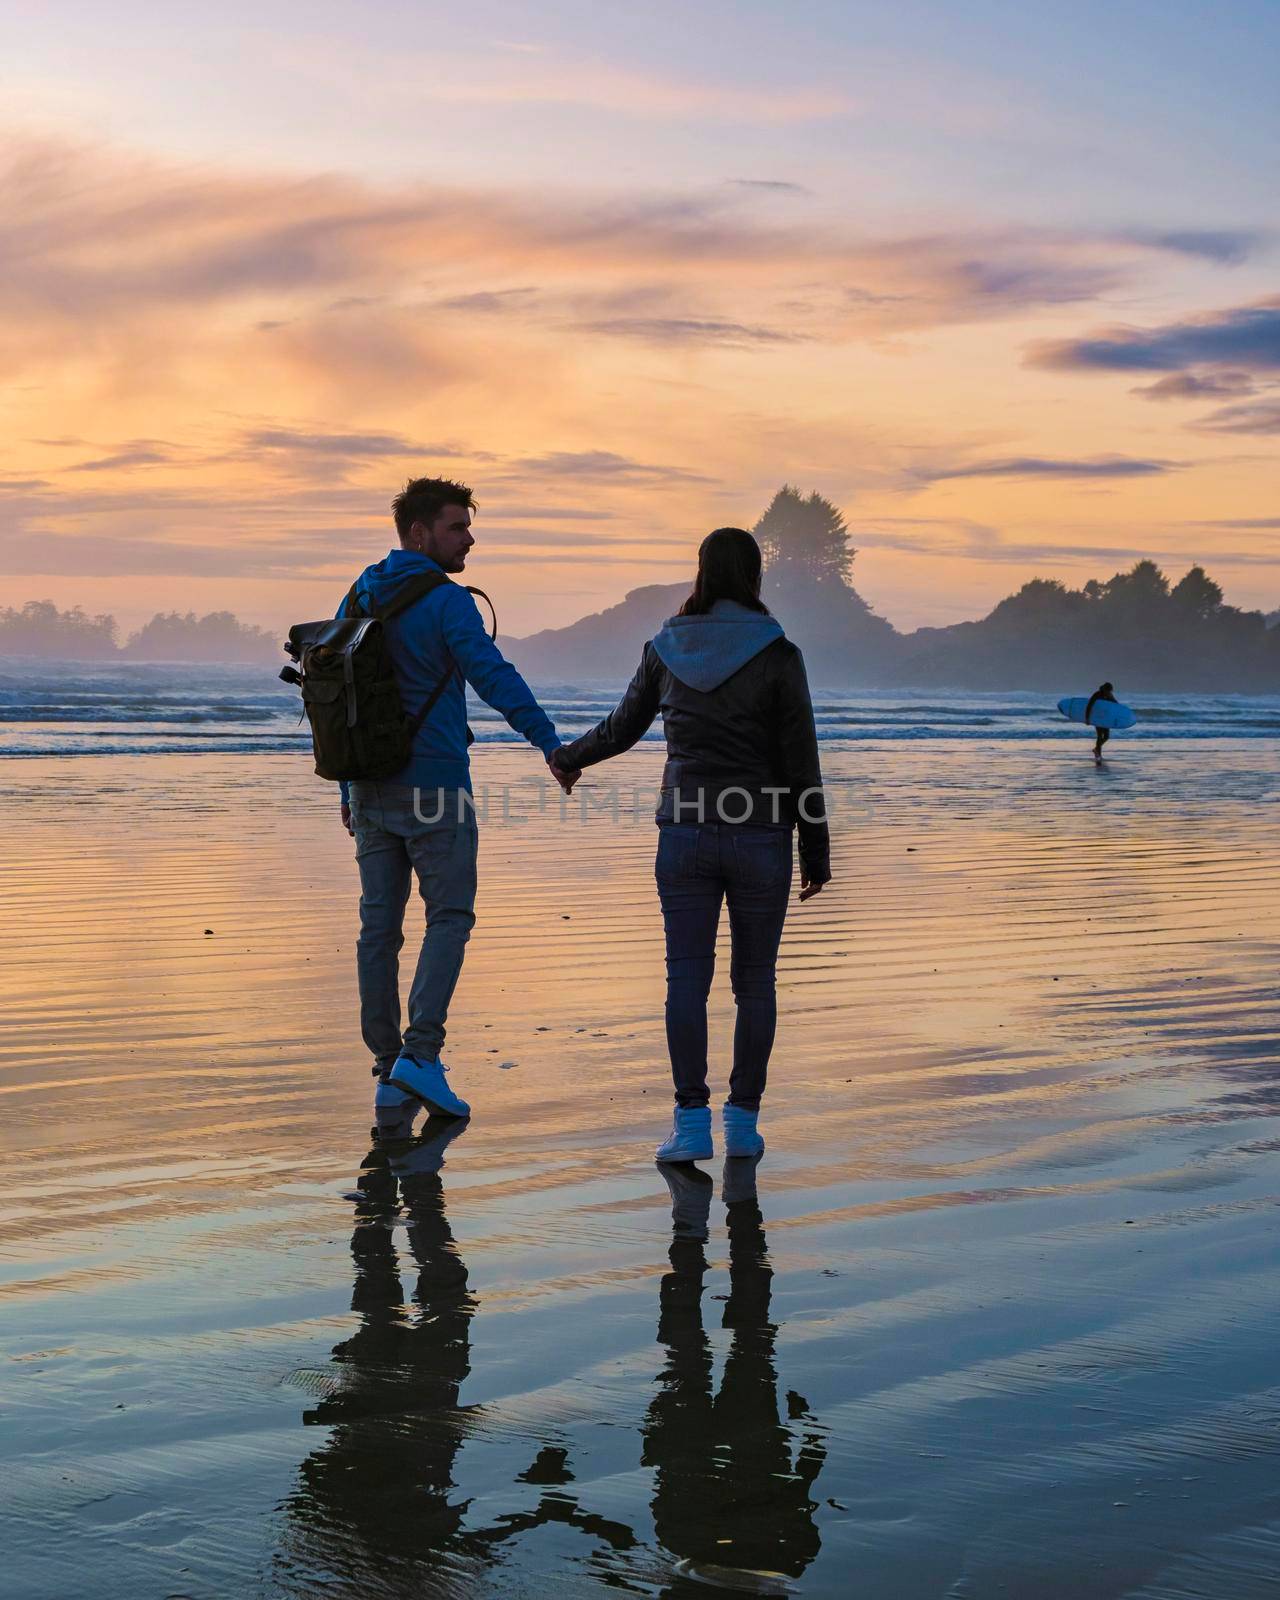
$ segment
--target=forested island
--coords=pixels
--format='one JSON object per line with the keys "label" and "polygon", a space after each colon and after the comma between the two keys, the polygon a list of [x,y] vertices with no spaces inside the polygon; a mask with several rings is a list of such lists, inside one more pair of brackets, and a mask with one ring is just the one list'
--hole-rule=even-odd
{"label": "forested island", "polygon": [[[1091,579],[1076,590],[1054,579],[1032,579],[980,620],[901,633],[872,609],[852,585],[855,550],[842,514],[829,500],[784,485],[753,529],[767,558],[764,598],[805,653],[810,679],[818,686],[1013,688],[1060,692],[1110,679],[1132,691],[1280,693],[1280,616],[1225,605],[1222,588],[1197,564],[1173,583],[1152,560],[1105,579]],[[689,583],[635,588],[621,603],[569,626],[502,642],[514,661],[533,679],[614,678],[632,673],[644,643],[687,596]]]}
{"label": "forested island", "polygon": [[122,642],[116,618],[108,614],[88,614],[80,606],[63,611],[47,600],[30,602],[20,608],[0,608],[0,656],[106,662],[156,661],[184,662],[269,663],[280,655],[280,642],[273,633],[241,622],[230,612],[214,612],[199,617],[194,613],[157,613],[143,627]]}

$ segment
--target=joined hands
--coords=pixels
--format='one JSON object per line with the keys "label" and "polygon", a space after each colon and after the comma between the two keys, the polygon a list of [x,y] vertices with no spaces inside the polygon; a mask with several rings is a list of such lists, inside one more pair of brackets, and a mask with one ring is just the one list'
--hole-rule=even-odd
{"label": "joined hands", "polygon": [[581,769],[572,769],[560,764],[561,748],[557,750],[547,757],[547,764],[555,780],[566,794],[570,793],[581,775]]}

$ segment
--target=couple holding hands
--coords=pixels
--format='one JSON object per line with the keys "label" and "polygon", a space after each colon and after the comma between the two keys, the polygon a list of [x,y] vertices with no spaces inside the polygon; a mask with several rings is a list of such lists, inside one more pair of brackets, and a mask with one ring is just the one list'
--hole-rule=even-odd
{"label": "couple holding hands", "polygon": [[[468,588],[445,581],[384,621],[386,641],[406,714],[430,708],[417,727],[408,764],[387,781],[356,781],[344,787],[343,819],[354,836],[362,886],[357,960],[363,1037],[376,1062],[375,1118],[383,1136],[406,1137],[418,1108],[453,1117],[470,1116],[470,1106],[450,1087],[441,1054],[448,1011],[475,918],[477,820],[471,803],[465,683],[544,755],[556,780],[568,791],[584,769],[629,750],[661,714],[668,749],[658,808],[657,886],[665,925],[667,973],[666,1030],[675,1090],[674,1125],[656,1153],[659,1162],[698,1161],[714,1155],[707,1060],[707,1007],[721,906],[728,901],[736,1024],[723,1130],[726,1155],[749,1156],[764,1150],[757,1123],[776,1026],[776,961],[793,880],[793,834],[798,834],[801,901],[818,894],[830,878],[829,842],[812,705],[801,656],[761,600],[762,554],[748,531],[721,527],[702,540],[692,593],[644,650],[638,669],[617,707],[584,736],[564,745],[523,679],[493,643]],[[472,491],[445,479],[414,479],[392,503],[400,547],[366,570],[352,587],[367,615],[377,615],[405,582],[429,572],[461,573],[474,543]],[[407,1027],[402,1030],[397,970],[405,909],[415,876],[426,907],[426,930],[409,995]]]}

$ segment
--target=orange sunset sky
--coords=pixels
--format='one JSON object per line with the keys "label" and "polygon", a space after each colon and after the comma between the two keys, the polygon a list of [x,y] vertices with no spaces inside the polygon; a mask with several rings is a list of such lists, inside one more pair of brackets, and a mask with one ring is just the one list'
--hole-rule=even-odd
{"label": "orange sunset sky", "polygon": [[138,622],[157,609],[227,609],[268,626],[331,610],[357,569],[389,547],[388,499],[411,472],[460,476],[477,491],[479,545],[468,574],[494,594],[507,633],[567,622],[642,583],[684,578],[700,534],[721,522],[751,524],[783,480],[840,504],[859,548],[854,581],[898,627],[975,617],[1032,574],[1082,582],[1151,555],[1175,573],[1202,560],[1237,605],[1280,606],[1276,442],[1280,427],[1280,290],[1274,208],[1276,10],[1272,5],[1072,5],[953,4],[651,7],[228,4],[215,8],[57,3],[6,30],[0,134],[0,563],[7,605],[45,597]]}

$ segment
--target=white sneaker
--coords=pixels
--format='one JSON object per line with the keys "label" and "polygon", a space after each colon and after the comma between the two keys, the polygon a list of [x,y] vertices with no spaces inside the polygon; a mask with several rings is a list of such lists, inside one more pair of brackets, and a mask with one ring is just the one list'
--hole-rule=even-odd
{"label": "white sneaker", "polygon": [[669,1137],[656,1149],[655,1158],[657,1162],[673,1162],[707,1160],[713,1157],[710,1106],[682,1107],[677,1106],[674,1111],[673,1127]]}
{"label": "white sneaker", "polygon": [[723,1123],[726,1157],[747,1157],[759,1155],[765,1148],[764,1141],[758,1130],[758,1112],[729,1104],[723,1106]]}
{"label": "white sneaker", "polygon": [[444,1116],[470,1117],[470,1106],[450,1089],[445,1077],[448,1068],[438,1059],[425,1060],[403,1052],[393,1065],[390,1075],[390,1083],[406,1091],[424,1104],[433,1112]]}

